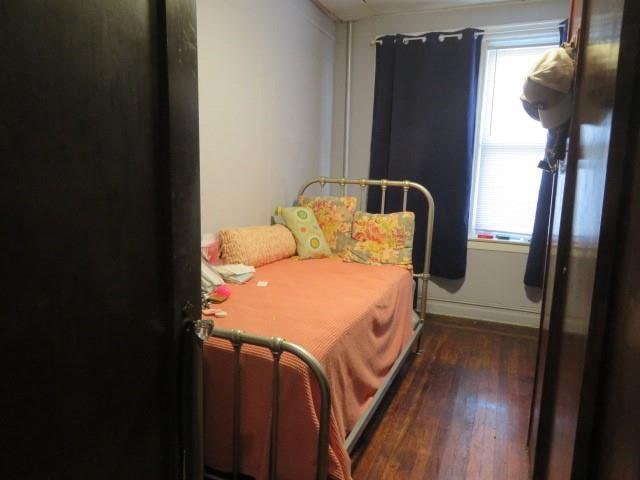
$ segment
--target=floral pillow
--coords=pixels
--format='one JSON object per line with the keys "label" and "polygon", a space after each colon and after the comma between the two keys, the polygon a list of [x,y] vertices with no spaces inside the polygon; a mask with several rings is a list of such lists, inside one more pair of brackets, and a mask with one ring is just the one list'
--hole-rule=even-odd
{"label": "floral pillow", "polygon": [[402,265],[411,268],[412,260],[412,249],[415,224],[415,216],[413,212],[401,212],[386,214],[373,214],[362,212],[355,212],[352,228],[352,238],[346,250],[344,257],[345,261],[369,264],[389,264]]}
{"label": "floral pillow", "polygon": [[312,258],[322,258],[331,256],[332,252],[327,243],[312,210],[305,207],[289,207],[281,209],[281,214],[287,226],[295,238],[297,254],[301,259]]}
{"label": "floral pillow", "polygon": [[338,197],[332,196],[306,197],[299,196],[298,203],[300,206],[307,207],[313,210],[315,216],[329,246],[334,253],[342,253],[348,243],[351,236],[351,227],[357,203],[357,198],[349,196]]}

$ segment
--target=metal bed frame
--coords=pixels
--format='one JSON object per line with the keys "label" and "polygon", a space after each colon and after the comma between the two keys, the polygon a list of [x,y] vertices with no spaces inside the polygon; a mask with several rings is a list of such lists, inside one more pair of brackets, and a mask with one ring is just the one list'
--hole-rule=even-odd
{"label": "metal bed frame", "polygon": [[[265,337],[249,334],[242,331],[216,328],[211,320],[202,319],[195,322],[197,335],[203,340],[210,337],[225,339],[232,344],[234,354],[233,367],[234,373],[233,388],[232,479],[240,479],[240,459],[242,454],[240,440],[240,420],[241,377],[240,358],[243,345],[257,346],[270,350],[273,358],[272,389],[272,411],[270,431],[269,480],[276,480],[277,476],[280,360],[282,353],[287,352],[297,357],[309,367],[318,385],[321,397],[317,454],[316,480],[327,480],[330,407],[331,402],[329,383],[324,368],[312,355],[303,348],[278,337]],[[347,450],[350,454],[414,346],[419,354],[420,339],[426,315],[426,305],[434,216],[434,201],[429,191],[422,185],[409,181],[334,178],[320,177],[307,182],[300,190],[299,196],[303,195],[308,188],[317,184],[323,194],[326,185],[337,185],[341,196],[346,195],[348,185],[360,186],[360,209],[363,209],[367,188],[372,186],[381,188],[380,213],[385,213],[386,193],[388,188],[403,188],[403,207],[402,211],[406,211],[409,190],[414,189],[423,195],[427,204],[424,273],[412,273],[420,286],[418,320],[414,327],[412,337],[395,362],[367,408],[345,440]],[[217,479],[216,475],[204,474],[207,478]]]}

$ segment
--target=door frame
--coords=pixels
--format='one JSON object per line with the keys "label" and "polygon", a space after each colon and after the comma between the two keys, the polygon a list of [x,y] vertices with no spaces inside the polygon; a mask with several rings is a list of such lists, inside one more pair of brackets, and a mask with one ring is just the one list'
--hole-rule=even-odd
{"label": "door frame", "polygon": [[[204,428],[202,370],[202,342],[195,336],[193,321],[200,316],[200,295],[199,272],[185,272],[185,268],[200,265],[200,198],[198,88],[196,7],[195,0],[165,0],[159,3],[159,25],[164,28],[158,37],[160,57],[159,62],[160,70],[163,74],[159,80],[161,130],[160,141],[164,143],[159,150],[166,153],[168,189],[171,193],[168,209],[171,215],[171,258],[174,327],[173,337],[182,340],[173,343],[173,349],[178,345],[180,350],[174,352],[173,358],[180,359],[173,368],[178,382],[177,391],[182,392],[178,401],[180,417],[174,419],[181,455],[179,460],[181,479],[203,479],[204,473]],[[190,211],[190,217],[183,214]]]}

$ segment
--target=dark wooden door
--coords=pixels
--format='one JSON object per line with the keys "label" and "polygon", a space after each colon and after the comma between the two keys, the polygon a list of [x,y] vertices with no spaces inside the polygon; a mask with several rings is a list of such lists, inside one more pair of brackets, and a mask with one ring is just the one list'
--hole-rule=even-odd
{"label": "dark wooden door", "polygon": [[193,0],[106,0],[27,1],[0,1],[0,199],[2,288],[0,295],[0,478],[10,480],[172,479],[202,478],[199,366],[199,346],[181,309],[189,302],[199,307],[199,193],[195,8]]}
{"label": "dark wooden door", "polygon": [[581,42],[578,61],[576,97],[562,201],[556,204],[554,215],[561,219],[556,225],[557,239],[550,279],[545,286],[548,312],[545,317],[547,324],[546,358],[542,365],[543,370],[537,393],[530,439],[534,451],[533,476],[540,479],[601,478],[631,479],[638,477],[630,469],[623,476],[601,476],[595,472],[603,451],[597,444],[602,440],[594,432],[607,429],[599,412],[607,379],[603,373],[609,369],[610,362],[603,348],[616,323],[614,308],[615,289],[620,269],[620,233],[629,215],[638,215],[640,206],[625,203],[627,183],[632,176],[634,162],[630,160],[629,137],[637,134],[637,112],[631,107],[638,94],[636,81],[638,60],[638,4],[630,0],[585,0],[582,12]]}
{"label": "dark wooden door", "polygon": [[[637,70],[626,73],[635,77],[636,86],[633,98],[629,98],[634,114],[629,124],[630,132],[621,167],[625,173],[621,188],[620,219],[615,248],[617,254],[613,269],[615,274],[612,282],[606,327],[603,337],[602,358],[597,398],[592,408],[594,417],[589,456],[588,478],[617,480],[640,479],[640,308],[640,163],[640,76]],[[640,61],[637,48],[640,41],[640,35],[636,35],[636,66]],[[640,30],[640,15],[637,16],[636,33]],[[640,8],[636,8],[636,13],[640,13]]]}

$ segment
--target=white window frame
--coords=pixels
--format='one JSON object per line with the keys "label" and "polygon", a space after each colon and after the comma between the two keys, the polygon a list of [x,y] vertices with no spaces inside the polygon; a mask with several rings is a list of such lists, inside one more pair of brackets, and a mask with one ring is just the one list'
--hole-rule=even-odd
{"label": "white window frame", "polygon": [[553,47],[558,45],[559,39],[559,25],[561,20],[553,20],[553,21],[483,28],[484,32],[481,47],[479,74],[474,142],[471,193],[469,214],[468,247],[472,249],[489,250],[501,250],[513,252],[527,252],[529,242],[493,239],[479,239],[474,229],[475,222],[477,189],[477,185],[479,173],[479,147],[483,126],[481,122],[484,102],[484,93],[487,57],[487,50],[495,48],[503,48],[545,46]]}

